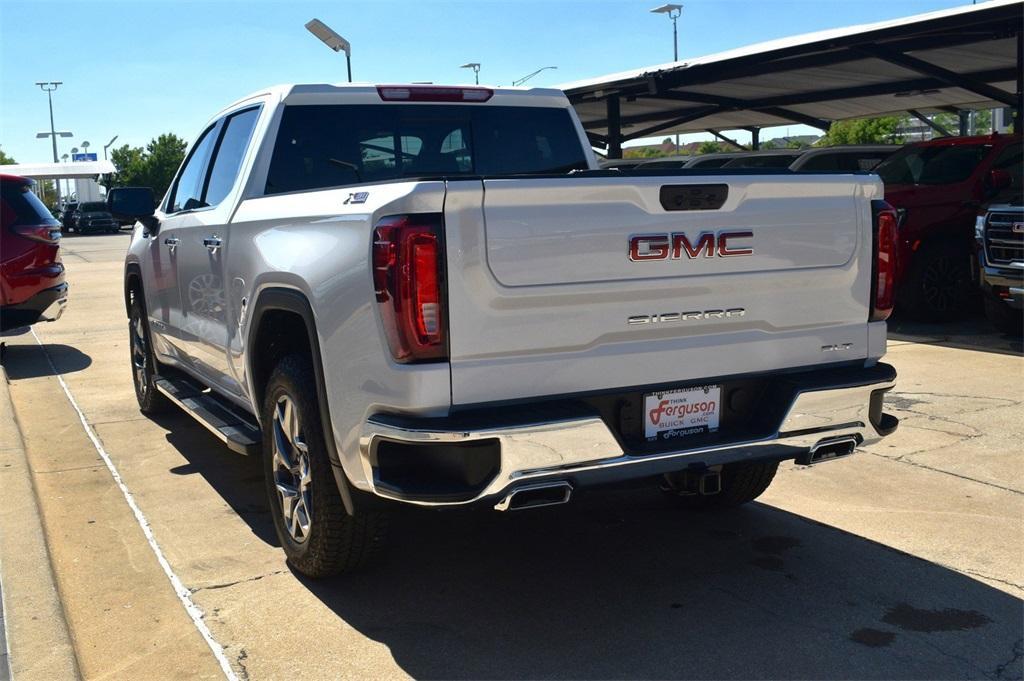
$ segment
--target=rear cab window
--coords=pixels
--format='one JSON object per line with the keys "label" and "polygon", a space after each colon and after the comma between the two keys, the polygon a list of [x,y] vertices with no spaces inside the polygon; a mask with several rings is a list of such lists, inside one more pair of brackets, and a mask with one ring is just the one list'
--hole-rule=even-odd
{"label": "rear cab window", "polygon": [[266,194],[311,190],[362,183],[430,177],[527,175],[563,173],[589,167],[569,110],[558,108],[421,104],[396,105],[288,105],[283,113],[267,176]]}

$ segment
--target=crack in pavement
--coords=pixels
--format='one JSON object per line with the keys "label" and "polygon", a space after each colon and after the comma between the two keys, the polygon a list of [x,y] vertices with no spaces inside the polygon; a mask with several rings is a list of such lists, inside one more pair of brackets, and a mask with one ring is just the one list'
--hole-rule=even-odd
{"label": "crack in pavement", "polygon": [[188,590],[192,593],[196,593],[201,591],[222,589],[231,587],[239,584],[258,581],[265,578],[291,572],[285,569],[271,572],[266,574],[234,581],[230,582],[222,583],[199,587],[194,587]]}
{"label": "crack in pavement", "polygon": [[1024,657],[1024,637],[1016,641],[1013,645],[1012,651],[1013,655],[1008,661],[997,666],[991,673],[990,678],[997,679],[1020,679],[1024,676],[1024,672],[1012,677],[1004,677],[1003,674],[1015,663],[1017,663],[1016,668],[1020,673],[1022,671],[1020,663]]}
{"label": "crack in pavement", "polygon": [[949,471],[937,468],[903,458],[917,452],[894,457],[866,450],[858,450],[864,453],[891,461],[916,467],[947,475],[968,481],[1006,491],[1016,495],[1024,496],[1024,491],[981,480]]}

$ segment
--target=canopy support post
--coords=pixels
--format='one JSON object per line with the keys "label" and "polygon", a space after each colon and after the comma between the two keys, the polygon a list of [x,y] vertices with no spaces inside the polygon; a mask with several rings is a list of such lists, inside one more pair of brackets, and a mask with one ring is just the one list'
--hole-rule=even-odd
{"label": "canopy support post", "polygon": [[918,111],[912,109],[907,112],[915,118],[939,134],[944,137],[951,137],[953,136],[951,132],[942,126],[929,119]]}
{"label": "canopy support post", "polygon": [[732,146],[741,151],[750,151],[747,147],[742,145],[734,140],[723,135],[720,132],[710,129],[705,130],[714,136],[718,139]]}
{"label": "canopy support post", "polygon": [[622,159],[622,141],[620,107],[620,98],[616,95],[612,95],[607,98],[606,102],[607,124],[608,151],[607,158],[612,159]]}

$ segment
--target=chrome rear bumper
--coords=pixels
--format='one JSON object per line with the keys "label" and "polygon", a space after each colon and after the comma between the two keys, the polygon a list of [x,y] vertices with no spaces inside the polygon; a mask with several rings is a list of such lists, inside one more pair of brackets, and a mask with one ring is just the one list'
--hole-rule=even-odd
{"label": "chrome rear bumper", "polygon": [[[369,419],[360,440],[360,459],[373,493],[381,497],[423,506],[455,506],[500,499],[519,486],[562,480],[586,484],[610,482],[679,470],[692,465],[707,467],[750,460],[792,459],[823,442],[851,436],[860,447],[878,440],[895,430],[897,419],[881,412],[881,394],[895,386],[895,371],[882,364],[889,372],[888,377],[859,384],[799,390],[775,433],[769,437],[666,452],[640,454],[627,452],[603,420],[597,416],[541,421],[494,428],[442,429],[389,422],[386,415]],[[463,444],[494,439],[500,443],[500,464],[494,477],[470,498],[456,500],[415,498],[382,485],[376,475],[376,449],[383,441],[411,444]]]}

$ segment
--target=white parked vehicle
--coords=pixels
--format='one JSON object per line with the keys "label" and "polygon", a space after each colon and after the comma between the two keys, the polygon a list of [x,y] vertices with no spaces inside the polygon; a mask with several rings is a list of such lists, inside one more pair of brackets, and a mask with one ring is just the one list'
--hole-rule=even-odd
{"label": "white parked vehicle", "polygon": [[645,477],[690,505],[729,506],[751,501],[766,489],[782,459],[811,464],[847,455],[895,430],[897,419],[883,412],[883,393],[894,386],[895,370],[882,362],[891,297],[895,215],[882,201],[881,181],[867,175],[672,174],[633,177],[599,169],[582,127],[561,91],[425,86],[289,85],[261,91],[224,109],[204,128],[156,211],[146,189],[113,189],[110,200],[113,213],[138,217],[126,261],[125,284],[135,385],[141,410],[151,414],[170,400],[185,409],[234,449],[263,457],[272,512],[282,545],[295,569],[317,577],[356,567],[380,544],[388,505],[453,506],[484,505],[505,511],[566,502],[579,487]]}
{"label": "white parked vehicle", "polygon": [[847,172],[870,171],[900,148],[900,145],[847,145],[827,147],[813,148],[802,153],[788,168],[792,171],[815,172],[835,171],[840,172]]}

